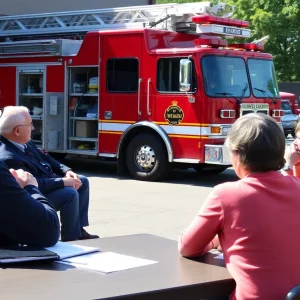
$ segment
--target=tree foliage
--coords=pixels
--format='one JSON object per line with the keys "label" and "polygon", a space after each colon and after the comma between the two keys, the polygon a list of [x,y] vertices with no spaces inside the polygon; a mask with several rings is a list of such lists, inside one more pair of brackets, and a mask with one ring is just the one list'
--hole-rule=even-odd
{"label": "tree foliage", "polygon": [[[235,13],[234,18],[250,21],[250,27],[252,34],[250,41],[269,35],[270,39],[265,46],[265,51],[273,54],[278,80],[283,82],[300,81],[300,0],[230,0],[224,1],[235,6]],[[202,1],[184,0],[173,1],[165,0],[157,0],[157,4],[164,3],[171,3],[200,2]]]}

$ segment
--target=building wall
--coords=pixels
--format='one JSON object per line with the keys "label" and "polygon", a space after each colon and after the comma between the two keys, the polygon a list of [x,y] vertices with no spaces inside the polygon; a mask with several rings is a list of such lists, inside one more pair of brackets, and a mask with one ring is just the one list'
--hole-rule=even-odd
{"label": "building wall", "polygon": [[67,11],[82,10],[102,8],[110,8],[114,7],[144,5],[155,4],[156,0],[73,0],[69,1],[59,0],[53,0],[49,1],[41,0],[1,0],[1,6],[0,15],[11,15],[28,14],[37,13],[54,12]]}

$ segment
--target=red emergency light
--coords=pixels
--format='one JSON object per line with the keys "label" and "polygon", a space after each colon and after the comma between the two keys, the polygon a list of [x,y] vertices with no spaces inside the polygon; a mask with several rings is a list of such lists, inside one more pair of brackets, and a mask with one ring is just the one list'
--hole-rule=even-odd
{"label": "red emergency light", "polygon": [[239,49],[243,49],[249,51],[263,51],[264,49],[264,45],[260,43],[261,44],[245,43],[243,44],[229,44],[229,48]]}
{"label": "red emergency light", "polygon": [[280,109],[274,109],[272,112],[272,117],[283,117],[284,115],[284,111]]}
{"label": "red emergency light", "polygon": [[192,21],[193,23],[202,25],[209,24],[221,25],[228,26],[233,26],[241,28],[248,28],[249,26],[249,22],[247,21],[231,19],[232,18],[223,18],[214,16],[206,15],[198,15],[200,16],[196,16],[192,17]]}
{"label": "red emergency light", "polygon": [[236,117],[236,113],[235,110],[227,109],[223,109],[221,110],[220,111],[220,117],[223,118],[234,118]]}
{"label": "red emergency light", "polygon": [[208,46],[212,48],[225,47],[227,47],[227,41],[225,40],[221,40],[221,39],[217,37],[218,38],[201,38],[194,40],[194,45],[197,47],[201,47]]}

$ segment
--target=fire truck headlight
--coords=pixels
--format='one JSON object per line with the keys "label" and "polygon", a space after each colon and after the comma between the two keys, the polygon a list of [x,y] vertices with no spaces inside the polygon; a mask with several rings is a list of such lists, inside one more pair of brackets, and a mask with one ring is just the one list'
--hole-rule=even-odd
{"label": "fire truck headlight", "polygon": [[231,129],[231,127],[225,126],[227,127],[222,127],[221,130],[221,134],[224,135],[228,135]]}

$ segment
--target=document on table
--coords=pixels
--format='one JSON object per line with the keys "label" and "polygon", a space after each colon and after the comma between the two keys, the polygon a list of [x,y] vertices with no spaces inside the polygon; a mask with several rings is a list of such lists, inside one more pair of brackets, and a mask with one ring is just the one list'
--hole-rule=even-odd
{"label": "document on table", "polygon": [[43,260],[57,260],[64,259],[75,256],[82,255],[89,253],[100,251],[99,248],[89,247],[78,245],[71,244],[63,242],[58,242],[54,246],[45,248],[29,246],[3,246],[0,250],[0,264],[26,262],[30,261]]}
{"label": "document on table", "polygon": [[224,253],[216,249],[212,249],[208,252],[217,256],[214,256],[215,259],[224,259],[223,254]]}
{"label": "document on table", "polygon": [[54,246],[45,248],[46,249],[53,252],[57,253],[59,259],[62,260],[67,258],[76,256],[80,255],[84,255],[89,253],[101,251],[100,250],[99,248],[85,246],[79,245],[71,244],[64,242],[60,242],[59,240]]}
{"label": "document on table", "polygon": [[158,262],[156,261],[149,260],[120,254],[112,252],[102,252],[100,253],[96,253],[65,259],[66,260],[57,261],[57,263],[61,263],[66,264],[73,266],[77,268],[87,269],[101,272],[105,273],[109,273],[123,270],[154,264]]}
{"label": "document on table", "polygon": [[220,254],[214,257],[216,259],[224,259],[223,253]]}

